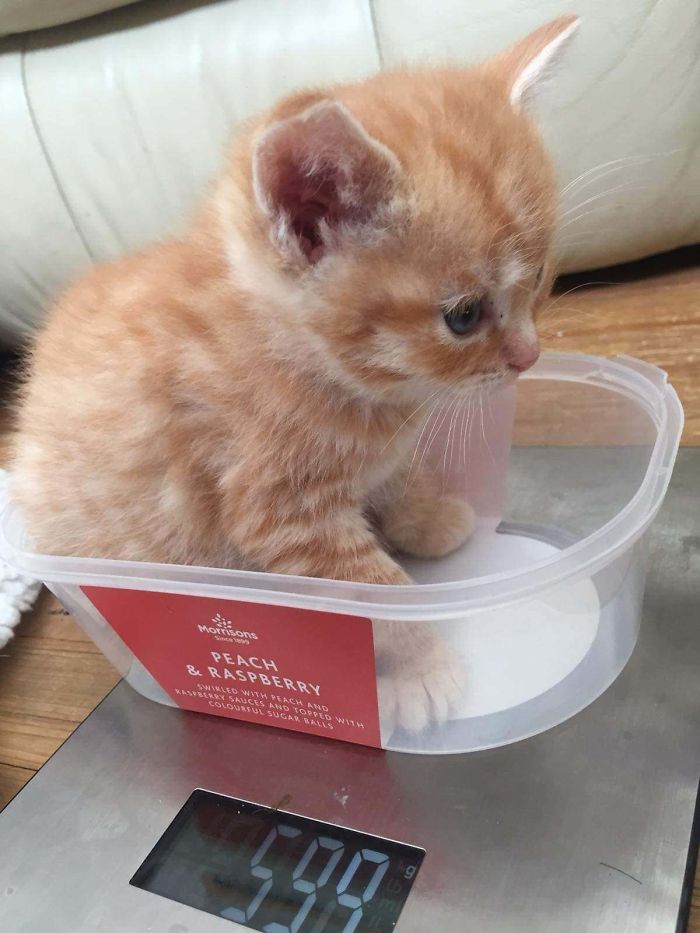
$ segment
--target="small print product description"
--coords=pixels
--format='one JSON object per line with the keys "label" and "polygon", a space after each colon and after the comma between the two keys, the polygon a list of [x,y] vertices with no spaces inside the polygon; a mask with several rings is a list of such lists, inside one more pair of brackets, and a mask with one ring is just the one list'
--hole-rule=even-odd
{"label": "small print product description", "polygon": [[83,593],[177,705],[186,709],[294,730],[380,748],[380,736],[371,620],[365,618],[206,597],[85,586]]}

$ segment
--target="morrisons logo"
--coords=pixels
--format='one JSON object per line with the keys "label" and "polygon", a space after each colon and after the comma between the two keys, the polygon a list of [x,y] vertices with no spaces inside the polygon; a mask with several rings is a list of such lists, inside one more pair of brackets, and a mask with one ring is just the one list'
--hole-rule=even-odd
{"label": "morrisons logo", "polygon": [[232,622],[224,617],[218,612],[207,624],[199,623],[197,627],[200,633],[212,635],[220,639],[231,640],[241,644],[246,644],[258,639],[256,632],[237,629]]}

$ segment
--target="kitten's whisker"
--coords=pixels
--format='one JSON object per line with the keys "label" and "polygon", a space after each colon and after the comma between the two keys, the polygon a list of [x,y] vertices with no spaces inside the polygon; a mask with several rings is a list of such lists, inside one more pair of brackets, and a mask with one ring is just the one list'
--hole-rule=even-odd
{"label": "kitten's whisker", "polygon": [[[453,435],[459,413],[459,405],[461,401],[458,397],[453,404],[453,413],[450,422],[446,444],[445,455],[443,462],[443,484],[447,474],[447,469],[451,471],[452,467],[454,448],[454,442],[456,433]],[[449,446],[449,465],[445,462],[447,459],[447,452]]]}
{"label": "kitten's whisker", "polygon": [[592,309],[571,309],[563,308],[564,315],[560,317],[561,309],[557,310],[547,321],[545,328],[538,328],[541,339],[570,336],[580,328],[585,330],[590,321],[596,321],[597,311]]}
{"label": "kitten's whisker", "polygon": [[451,406],[451,412],[447,434],[445,440],[445,448],[442,463],[442,474],[443,492],[447,467],[448,455],[450,447],[453,425],[456,412],[456,399]]}
{"label": "kitten's whisker", "polygon": [[459,468],[466,467],[466,461],[465,446],[466,440],[465,436],[467,415],[468,415],[468,409],[463,406],[461,410],[460,444],[459,453],[459,459],[458,464]]}
{"label": "kitten's whisker", "polygon": [[[574,192],[568,192],[570,193],[574,193],[578,196],[586,189],[595,184],[601,181],[610,175],[619,171],[622,167],[615,168],[603,173],[595,178],[591,179],[585,184]],[[566,210],[575,209],[575,205],[571,207],[567,206],[568,197],[560,198],[560,209],[566,214]],[[627,184],[626,181],[623,186]]]}
{"label": "kitten's whisker", "polygon": [[436,416],[433,426],[423,450],[420,459],[416,468],[416,475],[420,474],[422,467],[435,439],[439,434],[445,422],[450,409],[449,405],[445,404],[444,410],[441,416]]}
{"label": "kitten's whisker", "polygon": [[[626,167],[634,167],[685,151],[689,147],[677,147],[677,148],[656,153],[631,155],[612,160],[602,163],[587,170],[567,184],[562,190],[561,195],[565,194],[577,186],[580,182],[599,171],[609,167],[609,171],[604,173],[604,176],[614,171],[620,170]],[[583,187],[601,179],[599,175],[587,183]]]}
{"label": "kitten's whisker", "polygon": [[568,313],[572,315],[580,316],[593,315],[598,313],[598,308],[587,307],[582,304],[566,305],[561,305],[557,308],[556,315],[557,323],[561,322],[562,318],[560,315]]}
{"label": "kitten's whisker", "polygon": [[495,467],[496,463],[495,458],[489,444],[484,421],[484,394],[483,391],[480,395],[479,401],[480,423],[483,442],[487,450],[492,463]]}
{"label": "kitten's whisker", "polygon": [[612,204],[610,205],[600,206],[587,211],[582,212],[581,214],[569,219],[563,224],[558,227],[555,235],[557,238],[562,231],[586,217],[598,214],[604,214],[620,206],[619,204]]}
{"label": "kitten's whisker", "polygon": [[489,394],[487,394],[488,407],[488,411],[489,417],[491,424],[491,426],[495,428],[496,424],[493,412],[492,401],[492,396]]}
{"label": "kitten's whisker", "polygon": [[407,473],[406,483],[404,489],[404,495],[410,482],[415,461],[425,432],[441,402],[439,397],[433,404],[429,412],[419,435],[417,439]]}
{"label": "kitten's whisker", "polygon": [[552,308],[556,306],[563,299],[570,294],[582,288],[593,286],[613,286],[619,283],[607,281],[591,281],[589,282],[585,282],[571,288],[557,297],[546,306],[540,313],[543,315],[551,312]]}
{"label": "kitten's whisker", "polygon": [[[574,223],[576,223],[585,217],[597,213],[604,213],[614,209],[620,207],[620,202],[615,203],[598,207],[581,213],[573,217],[567,219],[563,224],[560,222],[556,229],[557,236],[565,229]],[[648,190],[652,186],[638,186],[634,188],[628,188],[628,192]],[[604,194],[609,194],[609,191]]]}
{"label": "kitten's whisker", "polygon": [[562,212],[559,216],[560,221],[579,209],[604,198],[608,197],[613,194],[630,188],[629,183],[622,183],[591,196],[585,199],[577,204]]}
{"label": "kitten's whisker", "polygon": [[578,194],[586,188],[594,184],[599,183],[602,179],[625,169],[630,169],[641,166],[652,160],[639,157],[637,161],[631,161],[636,157],[628,157],[628,159],[613,160],[612,162],[603,164],[600,168],[604,170],[593,176],[585,177],[590,173],[585,173],[576,180],[576,184],[572,182],[565,186],[560,193],[560,202],[567,198],[567,196],[574,192]]}
{"label": "kitten's whisker", "polygon": [[412,411],[391,436],[385,445],[381,449],[379,453],[381,455],[390,445],[407,423],[427,404],[439,394],[441,390],[437,389]]}
{"label": "kitten's whisker", "polygon": [[[630,164],[630,160],[636,158],[633,156],[629,156],[607,161],[585,171],[564,186],[560,192],[560,199],[562,199],[572,191],[587,186],[597,181],[611,173],[621,170]],[[585,184],[580,184],[585,181]]]}
{"label": "kitten's whisker", "polygon": [[466,459],[471,452],[471,435],[473,424],[475,419],[474,412],[474,398],[470,398],[467,415],[467,434],[464,445],[465,453],[465,467],[468,471],[468,461]]}

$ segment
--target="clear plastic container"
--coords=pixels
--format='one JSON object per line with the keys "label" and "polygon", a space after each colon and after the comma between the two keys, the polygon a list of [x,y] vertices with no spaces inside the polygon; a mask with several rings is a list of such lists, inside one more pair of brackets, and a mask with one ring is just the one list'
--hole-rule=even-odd
{"label": "clear plastic container", "polygon": [[32,553],[15,512],[5,502],[0,521],[0,553],[10,565],[45,582],[133,687],[148,698],[173,705],[173,700],[145,669],[83,593],[87,586],[210,597],[366,618],[431,622],[462,656],[467,674],[462,709],[448,722],[414,734],[398,731],[382,735],[385,748],[422,753],[465,752],[514,742],[559,724],[592,702],[612,683],[629,659],[637,639],[645,577],[645,535],[662,502],[672,472],[683,423],[682,407],[663,370],[630,358],[605,359],[581,355],[547,354],[512,387],[470,412],[438,414],[431,429],[425,432],[423,466],[442,475],[445,490],[468,497],[479,518],[474,536],[456,553],[439,561],[404,561],[416,584],[390,587],[233,570],[48,556]]}

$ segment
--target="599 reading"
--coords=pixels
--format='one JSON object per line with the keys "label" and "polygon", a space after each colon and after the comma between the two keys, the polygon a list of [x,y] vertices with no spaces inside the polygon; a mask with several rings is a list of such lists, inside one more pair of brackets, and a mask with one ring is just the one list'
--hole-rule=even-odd
{"label": "599 reading", "polygon": [[400,859],[389,880],[386,876],[392,862],[388,853],[364,846],[350,849],[344,842],[330,836],[303,832],[300,828],[280,822],[271,827],[249,860],[249,877],[216,877],[219,897],[225,888],[247,899],[239,905],[219,908],[219,916],[252,927],[265,933],[344,933],[393,929],[405,896],[403,888],[409,886],[419,867],[415,860]]}
{"label": "599 reading", "polygon": [[130,881],[132,885],[264,933],[392,933],[426,852],[421,848],[198,788],[193,792]]}

